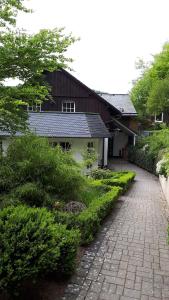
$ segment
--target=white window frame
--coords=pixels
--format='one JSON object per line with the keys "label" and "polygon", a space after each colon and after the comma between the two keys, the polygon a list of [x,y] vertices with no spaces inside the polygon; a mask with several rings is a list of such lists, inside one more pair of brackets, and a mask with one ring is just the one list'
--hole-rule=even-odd
{"label": "white window frame", "polygon": [[[67,112],[74,113],[75,111],[75,101],[70,101],[72,100],[68,101],[70,100],[66,100],[62,102],[62,112]],[[73,108],[70,107],[72,106],[68,107],[68,105],[70,105],[73,104]]]}
{"label": "white window frame", "polygon": [[29,103],[27,106],[27,111],[30,112],[41,112],[41,103],[37,103],[30,105]]}
{"label": "white window frame", "polygon": [[158,114],[159,115],[155,114],[155,123],[163,123],[163,111],[161,114],[161,120],[158,120],[157,117],[158,116],[160,115]]}

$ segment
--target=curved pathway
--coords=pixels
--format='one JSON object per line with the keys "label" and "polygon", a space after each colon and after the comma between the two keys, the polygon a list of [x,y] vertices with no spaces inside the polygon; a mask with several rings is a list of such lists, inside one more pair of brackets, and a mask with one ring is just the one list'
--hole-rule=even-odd
{"label": "curved pathway", "polygon": [[92,245],[86,249],[76,273],[71,280],[62,299],[71,300],[132,300],[136,299],[147,300],[153,300],[162,299],[169,300],[169,247],[167,243],[167,228],[166,203],[163,197],[158,180],[156,177],[134,165],[124,162],[114,161],[110,166],[117,170],[124,169],[129,169],[134,170],[137,174],[135,182],[127,193],[119,199],[113,212],[105,222]]}

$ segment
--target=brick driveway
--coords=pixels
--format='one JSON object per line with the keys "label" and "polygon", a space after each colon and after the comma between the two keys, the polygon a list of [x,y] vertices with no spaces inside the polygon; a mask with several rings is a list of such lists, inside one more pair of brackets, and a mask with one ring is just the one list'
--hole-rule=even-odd
{"label": "brick driveway", "polygon": [[104,224],[98,234],[94,242],[86,249],[76,273],[72,278],[67,288],[63,299],[70,300],[80,300],[84,299],[89,300],[130,300],[134,299],[149,300],[153,300],[162,299],[169,300],[169,247],[167,244],[167,207],[162,195],[158,181],[156,177],[141,169],[129,163],[119,163],[119,161],[115,161],[110,165],[117,169],[131,169],[137,172],[136,180],[130,190],[123,196],[119,200],[114,210]]}

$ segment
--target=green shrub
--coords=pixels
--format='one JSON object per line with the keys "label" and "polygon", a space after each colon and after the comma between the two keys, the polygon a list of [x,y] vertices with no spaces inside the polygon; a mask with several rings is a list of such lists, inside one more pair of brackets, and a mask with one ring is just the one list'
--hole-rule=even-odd
{"label": "green shrub", "polygon": [[16,197],[18,199],[22,201],[26,204],[31,206],[40,207],[44,205],[45,207],[49,201],[49,195],[42,190],[37,184],[33,183],[26,183],[20,186],[15,189],[14,194]]}
{"label": "green shrub", "polygon": [[60,271],[59,269],[61,266],[61,271],[70,273],[75,262],[77,247],[79,240],[79,235],[78,231],[72,232],[66,230],[65,226],[56,225],[54,221],[53,215],[44,208],[30,208],[23,206],[16,207],[9,207],[0,211],[0,239],[1,243],[0,252],[0,289],[2,290],[6,289],[13,293],[17,288],[26,278],[34,279],[38,276],[53,271]]}
{"label": "green shrub", "polygon": [[154,131],[150,136],[146,137],[141,137],[137,142],[135,147],[130,147],[129,152],[129,161],[130,161],[156,175],[156,165],[159,159],[161,159],[161,153],[165,152],[167,148],[168,150],[169,148],[169,128],[162,128],[164,129]]}
{"label": "green shrub", "polygon": [[114,205],[114,204],[121,192],[121,188],[119,187],[112,187],[111,190],[104,195],[95,199],[89,204],[88,208],[79,214],[75,215],[68,213],[55,212],[55,220],[61,224],[67,224],[67,228],[77,228],[80,230],[81,234],[81,244],[88,244],[94,237],[94,235],[97,231],[99,227],[101,222],[106,216],[110,211]]}
{"label": "green shrub", "polygon": [[[76,200],[78,197],[85,184],[85,178],[81,174],[81,170],[78,164],[73,159],[70,153],[64,152],[59,147],[51,148],[47,139],[38,137],[34,135],[28,135],[17,138],[12,141],[8,149],[6,157],[3,158],[3,164],[6,168],[2,168],[0,172],[2,172],[2,176],[0,176],[0,187],[5,190],[8,186],[8,193],[12,189],[28,183],[32,183],[37,185],[39,189],[54,196],[58,199],[69,200]],[[42,199],[42,203],[39,203],[39,207],[43,205],[43,197]],[[12,186],[8,183],[12,182]]]}
{"label": "green shrub", "polygon": [[96,168],[98,169],[93,169],[91,172],[91,176],[95,179],[106,179],[112,177],[112,171],[108,169],[104,169]]}
{"label": "green shrub", "polygon": [[109,179],[103,179],[102,182],[103,184],[113,186],[119,186],[124,190],[122,191],[126,191],[128,188],[130,184],[133,180],[135,177],[135,173],[133,172],[114,172],[114,176],[113,176]]}
{"label": "green shrub", "polygon": [[0,163],[1,163],[0,168],[0,193],[7,192],[14,187],[15,179],[14,181],[15,175],[13,170],[9,165],[5,164],[3,160],[1,160]]}
{"label": "green shrub", "polygon": [[157,156],[154,155],[154,153],[144,151],[143,149],[140,149],[136,147],[131,147],[130,146],[129,153],[128,157],[130,162],[134,163],[140,167],[154,174],[156,174],[156,170]]}

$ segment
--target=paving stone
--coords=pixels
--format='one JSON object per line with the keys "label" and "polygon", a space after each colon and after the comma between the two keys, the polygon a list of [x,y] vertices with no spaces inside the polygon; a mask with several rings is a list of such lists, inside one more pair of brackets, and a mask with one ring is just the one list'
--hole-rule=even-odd
{"label": "paving stone", "polygon": [[62,300],[146,300],[169,300],[169,246],[167,242],[167,228],[168,224],[167,220],[166,211],[167,206],[162,194],[158,180],[155,176],[127,162],[114,161],[112,167],[117,170],[126,169],[134,170],[137,174],[135,182],[127,193],[121,196],[112,212],[102,226],[94,242],[86,249],[74,276],[71,279]]}

